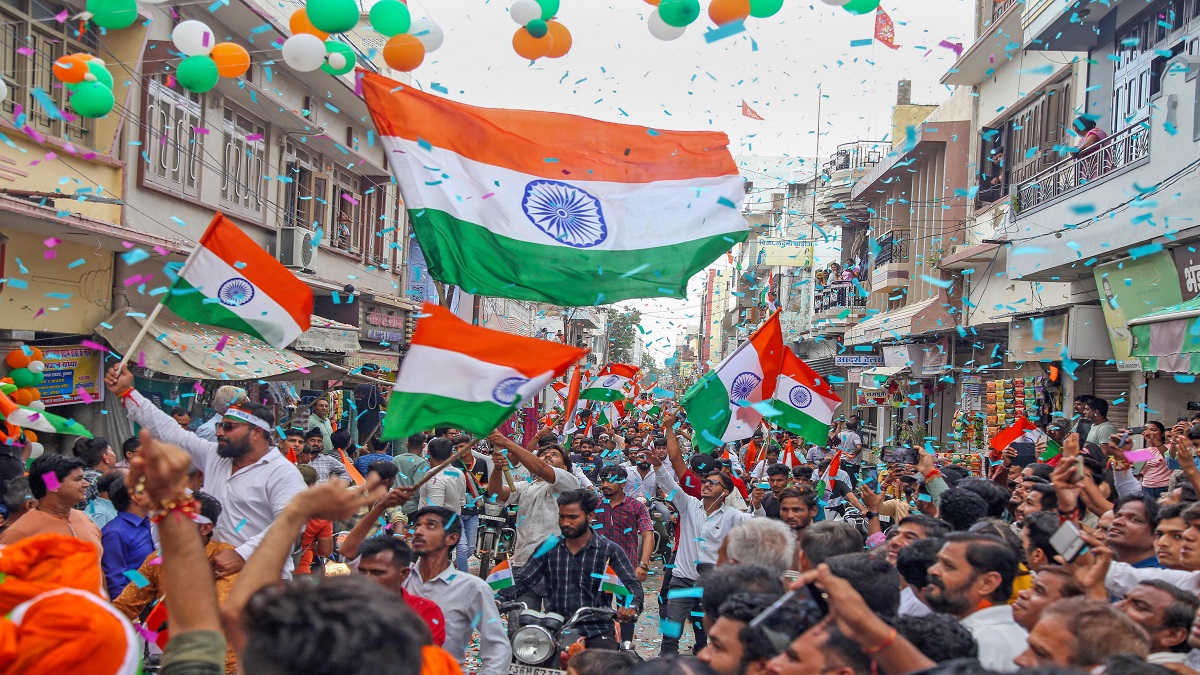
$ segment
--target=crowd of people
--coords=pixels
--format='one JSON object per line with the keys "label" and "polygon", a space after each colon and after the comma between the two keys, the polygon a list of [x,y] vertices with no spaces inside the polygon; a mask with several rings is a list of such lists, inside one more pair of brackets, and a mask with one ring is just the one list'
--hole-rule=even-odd
{"label": "crowd of people", "polygon": [[[310,415],[276,423],[273,412],[234,388],[217,393],[216,414],[192,431],[187,416],[163,411],[135,390],[128,369],[112,368],[105,383],[141,434],[115,447],[104,439],[80,439],[72,455],[45,454],[6,483],[0,571],[12,640],[0,642],[0,662],[12,672],[135,672],[145,660],[169,675],[232,673],[458,673],[469,664],[487,675],[510,673],[518,607],[571,616],[584,607],[608,609],[579,620],[567,668],[576,675],[756,675],[1059,672],[1149,673],[1200,671],[1200,473],[1193,456],[1200,439],[1200,418],[1125,430],[1109,421],[1107,401],[1086,395],[1044,429],[1036,462],[1010,445],[975,471],[919,451],[914,464],[876,464],[854,415],[834,427],[822,445],[772,431],[723,447],[702,449],[681,409],[635,414],[618,426],[545,427],[523,445],[497,432],[481,440],[448,427],[358,449],[317,400]],[[474,562],[480,515],[490,504],[515,508],[514,541],[508,558],[492,572]],[[635,639],[658,648],[645,663],[628,648]],[[62,611],[62,592],[87,596]],[[43,670],[13,669],[23,660]],[[679,654],[690,632],[691,655]]]}

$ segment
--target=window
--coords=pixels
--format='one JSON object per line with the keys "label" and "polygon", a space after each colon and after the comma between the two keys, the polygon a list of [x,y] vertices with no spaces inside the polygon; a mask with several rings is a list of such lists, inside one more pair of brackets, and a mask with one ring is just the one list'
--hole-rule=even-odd
{"label": "window", "polygon": [[261,222],[264,212],[263,192],[265,185],[266,127],[262,122],[226,106],[224,113],[223,128],[225,139],[224,151],[222,156],[223,170],[220,197],[220,205],[230,213],[245,216]]}
{"label": "window", "polygon": [[334,218],[334,227],[330,239],[330,246],[356,255],[362,252],[363,240],[366,229],[366,210],[359,177],[337,170],[334,179],[334,196],[336,200],[333,206]]}
{"label": "window", "polygon": [[366,263],[385,269],[391,269],[394,257],[390,243],[396,240],[395,233],[397,229],[397,202],[392,193],[390,182],[386,179],[375,180],[364,179],[372,184],[364,193],[368,209],[367,216],[367,229],[368,239],[365,244],[367,258]]}
{"label": "window", "polygon": [[319,156],[310,155],[290,142],[285,146],[284,169],[281,179],[283,183],[283,219],[285,227],[301,227],[307,229],[325,228],[325,237],[329,237],[327,211],[327,177],[319,173]]}
{"label": "window", "polygon": [[97,53],[96,35],[90,31],[79,33],[79,21],[58,22],[55,16],[67,11],[66,6],[43,0],[3,0],[0,4],[0,74],[9,88],[9,94],[0,107],[12,117],[19,107],[25,114],[24,124],[41,133],[91,148],[95,141],[93,135],[94,121],[74,116],[72,120],[53,119],[33,95],[34,88],[40,88],[61,111],[68,113],[66,90],[52,74],[52,64],[58,58],[69,53],[83,52]]}
{"label": "window", "polygon": [[203,118],[202,95],[169,89],[165,84],[166,74],[159,74],[149,78],[144,94],[146,105],[146,129],[142,156],[145,163],[144,176],[145,182],[191,199],[198,199],[204,136],[196,133],[196,129],[204,126]]}
{"label": "window", "polygon": [[1030,103],[1015,113],[1005,124],[1003,142],[1005,146],[1009,173],[1007,183],[1011,184],[1023,182],[1066,157],[1054,148],[1073,144],[1073,137],[1067,130],[1072,121],[1073,111],[1071,103],[1071,82],[1070,77],[1048,86]]}

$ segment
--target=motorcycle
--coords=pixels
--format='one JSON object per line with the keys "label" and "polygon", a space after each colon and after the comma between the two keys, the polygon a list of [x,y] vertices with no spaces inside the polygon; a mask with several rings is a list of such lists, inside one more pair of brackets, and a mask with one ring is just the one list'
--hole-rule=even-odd
{"label": "motorcycle", "polygon": [[654,528],[654,556],[666,563],[666,558],[675,549],[675,525],[676,519],[674,506],[667,500],[657,497],[652,501],[642,495],[635,498],[648,509]]}
{"label": "motorcycle", "polygon": [[479,526],[477,538],[477,550],[480,561],[479,576],[485,580],[495,564],[511,555],[515,542],[515,528],[510,525],[510,515],[508,507],[502,504],[484,502],[479,517]]}
{"label": "motorcycle", "polygon": [[[561,614],[531,610],[522,602],[499,603],[498,610],[509,616],[508,629],[512,651],[512,659],[508,675],[559,675],[566,671],[570,657],[582,648],[583,637],[574,627],[584,619],[597,618],[613,622],[616,611],[608,607],[581,607],[566,621]],[[632,642],[622,642],[619,647],[621,651],[637,654]]]}

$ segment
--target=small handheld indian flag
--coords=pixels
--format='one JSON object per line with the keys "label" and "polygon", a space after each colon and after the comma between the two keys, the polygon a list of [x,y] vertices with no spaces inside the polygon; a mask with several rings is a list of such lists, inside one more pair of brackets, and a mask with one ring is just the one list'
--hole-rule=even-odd
{"label": "small handheld indian flag", "polygon": [[819,498],[824,498],[826,492],[834,487],[836,483],[836,476],[840,469],[840,465],[842,454],[840,449],[834,456],[829,465],[825,473],[818,482],[815,488],[817,494]]}
{"label": "small handheld indian flag", "polygon": [[486,579],[486,581],[493,591],[497,591],[514,586],[514,580],[510,565],[508,561],[504,561],[493,567]]}
{"label": "small handheld indian flag", "polygon": [[615,594],[613,595],[624,597],[632,594],[619,578],[610,564],[606,564],[606,573],[602,576],[598,591]]}

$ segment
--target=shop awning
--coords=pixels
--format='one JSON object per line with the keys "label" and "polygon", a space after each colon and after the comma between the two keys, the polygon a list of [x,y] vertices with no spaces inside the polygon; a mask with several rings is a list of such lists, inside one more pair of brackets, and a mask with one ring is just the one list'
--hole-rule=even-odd
{"label": "shop awning", "polygon": [[1200,374],[1200,297],[1192,300],[1126,321],[1133,338],[1132,356],[1142,357],[1144,370],[1181,373]]}
{"label": "shop awning", "polygon": [[[303,370],[311,370],[316,364],[290,351],[276,349],[258,339],[237,331],[186,322],[163,312],[151,327],[146,337],[137,348],[132,360],[136,364],[168,375],[197,380],[246,380],[263,379],[287,373],[297,373],[300,379],[321,379],[317,376],[304,375]],[[95,330],[121,354],[127,350],[143,326],[146,317],[129,314],[130,310],[120,310]],[[217,351],[217,345],[227,337],[221,351]]]}
{"label": "shop awning", "polygon": [[863,370],[859,382],[860,388],[873,389],[877,389],[881,388],[883,383],[888,379],[904,371],[908,370],[908,366],[879,366]]}
{"label": "shop awning", "polygon": [[941,295],[933,298],[910,304],[902,308],[880,313],[857,324],[847,331],[842,342],[848,346],[857,344],[878,343],[884,340],[899,340],[926,333],[944,331],[955,327],[956,323],[945,308],[946,301]]}
{"label": "shop awning", "polygon": [[315,315],[311,315],[311,328],[301,335],[290,347],[295,350],[306,352],[346,354],[358,351],[360,347],[358,340],[359,328]]}

